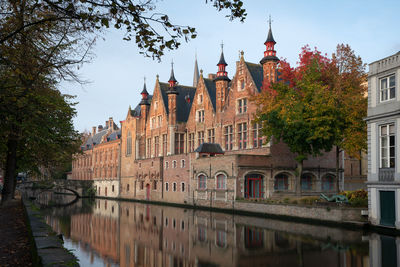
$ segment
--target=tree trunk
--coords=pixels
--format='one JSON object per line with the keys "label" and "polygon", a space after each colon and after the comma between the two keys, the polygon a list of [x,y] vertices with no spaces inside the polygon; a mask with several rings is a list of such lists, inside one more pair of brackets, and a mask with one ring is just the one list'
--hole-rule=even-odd
{"label": "tree trunk", "polygon": [[7,142],[7,153],[5,170],[4,185],[2,192],[2,199],[1,203],[3,204],[13,199],[14,198],[16,179],[16,155],[17,151],[18,139],[14,136],[10,136]]}
{"label": "tree trunk", "polygon": [[298,161],[297,167],[296,186],[296,196],[300,196],[301,194],[301,178],[303,170],[303,160],[299,161]]}
{"label": "tree trunk", "polygon": [[340,192],[340,173],[339,169],[340,153],[340,149],[337,145],[336,148],[336,182],[337,192]]}

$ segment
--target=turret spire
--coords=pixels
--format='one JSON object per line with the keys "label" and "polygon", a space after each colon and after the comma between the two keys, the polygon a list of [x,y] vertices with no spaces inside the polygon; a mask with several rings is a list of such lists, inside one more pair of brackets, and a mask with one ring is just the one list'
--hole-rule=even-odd
{"label": "turret spire", "polygon": [[140,103],[140,105],[148,105],[150,104],[148,100],[148,95],[149,95],[147,91],[146,84],[146,77],[144,77],[144,84],[143,89],[141,93],[142,97],[142,99]]}
{"label": "turret spire", "polygon": [[176,85],[177,81],[174,76],[173,61],[171,61],[171,74],[168,82],[169,82],[170,87],[174,87]]}
{"label": "turret spire", "polygon": [[193,79],[193,87],[197,87],[197,86],[199,79],[199,73],[198,66],[197,57],[197,53],[196,51],[195,58],[194,72]]}
{"label": "turret spire", "polygon": [[267,38],[265,42],[266,49],[264,53],[264,56],[260,62],[262,64],[263,64],[268,61],[279,61],[279,60],[276,56],[276,51],[274,50],[274,46],[276,43],[273,37],[272,30],[272,25],[271,27],[272,20],[270,15],[268,20],[269,24],[269,29]]}
{"label": "turret spire", "polygon": [[229,65],[225,62],[223,50],[223,42],[221,42],[221,53],[219,61],[217,64],[218,68],[217,77],[216,76],[215,80],[221,80],[219,79],[225,80],[229,80],[228,76],[227,78],[226,66]]}

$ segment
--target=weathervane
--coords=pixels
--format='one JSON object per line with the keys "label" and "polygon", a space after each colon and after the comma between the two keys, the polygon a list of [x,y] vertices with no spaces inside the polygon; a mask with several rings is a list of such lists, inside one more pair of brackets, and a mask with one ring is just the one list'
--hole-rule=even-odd
{"label": "weathervane", "polygon": [[271,24],[273,20],[271,19],[271,15],[269,15],[269,21],[268,19],[269,25],[271,28]]}

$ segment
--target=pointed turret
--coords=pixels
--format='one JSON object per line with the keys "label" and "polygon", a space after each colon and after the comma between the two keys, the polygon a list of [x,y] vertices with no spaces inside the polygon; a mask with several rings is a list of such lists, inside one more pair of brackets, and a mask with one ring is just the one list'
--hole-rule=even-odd
{"label": "pointed turret", "polygon": [[197,86],[199,79],[199,72],[197,60],[197,55],[196,53],[195,60],[194,72],[193,79],[193,87],[197,87]]}
{"label": "pointed turret", "polygon": [[270,61],[274,61],[278,62],[279,60],[280,59],[276,57],[276,51],[274,50],[274,46],[276,43],[273,37],[271,23],[271,18],[270,16],[269,23],[269,30],[268,34],[267,39],[265,42],[266,49],[264,53],[264,57],[261,59],[260,63],[263,65],[265,62]]}
{"label": "pointed turret", "polygon": [[219,61],[217,64],[218,68],[217,77],[213,80],[216,81],[221,80],[225,80],[230,81],[230,80],[227,75],[226,68],[227,65],[229,65],[225,62],[223,50],[223,43],[221,43],[221,53]]}
{"label": "pointed turret", "polygon": [[173,62],[171,62],[171,72],[170,77],[168,82],[169,82],[170,91],[175,85],[176,85],[177,81],[174,75]]}
{"label": "pointed turret", "polygon": [[142,97],[142,99],[140,103],[140,105],[150,105],[149,101],[148,100],[148,95],[149,95],[147,91],[145,79],[144,77],[144,84],[143,89],[141,93]]}
{"label": "pointed turret", "polygon": [[271,17],[270,15],[269,22],[269,30],[268,34],[267,39],[265,42],[266,49],[264,53],[264,57],[262,58],[260,62],[263,68],[263,88],[266,88],[271,82],[275,82],[277,79],[277,65],[280,59],[276,57],[276,51],[274,50],[274,46],[276,43],[273,37],[271,23]]}

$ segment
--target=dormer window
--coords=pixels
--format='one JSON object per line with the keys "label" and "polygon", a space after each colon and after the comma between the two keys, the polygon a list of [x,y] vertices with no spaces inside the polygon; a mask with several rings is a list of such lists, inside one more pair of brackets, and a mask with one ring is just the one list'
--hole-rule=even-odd
{"label": "dormer window", "polygon": [[204,122],[204,110],[198,110],[197,113],[197,121],[200,122]]}
{"label": "dormer window", "polygon": [[150,127],[151,129],[156,128],[156,120],[154,116],[153,118],[152,116],[151,121]]}
{"label": "dormer window", "polygon": [[380,98],[381,102],[393,99],[395,98],[395,76],[394,74],[380,79],[379,80],[380,94]]}
{"label": "dormer window", "polygon": [[161,127],[162,125],[162,115],[159,115],[158,118],[158,127]]}

